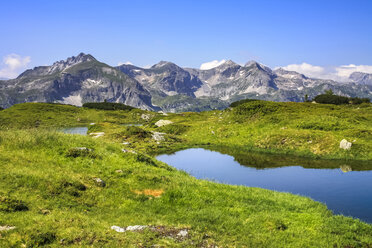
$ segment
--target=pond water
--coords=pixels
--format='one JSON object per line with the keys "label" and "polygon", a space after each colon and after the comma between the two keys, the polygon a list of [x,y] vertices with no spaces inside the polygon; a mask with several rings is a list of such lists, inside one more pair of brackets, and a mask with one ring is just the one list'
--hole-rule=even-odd
{"label": "pond water", "polygon": [[[355,217],[367,222],[372,223],[372,164],[359,162],[353,163],[348,162],[317,160],[305,160],[288,156],[283,156],[252,153],[239,151],[234,153],[230,151],[233,156],[214,151],[198,148],[189,149],[180,151],[173,154],[165,154],[157,156],[157,159],[166,163],[178,169],[183,170],[200,179],[207,179],[227,184],[242,185],[257,187],[273,190],[292,193],[309,197],[317,201],[323,202],[336,214]],[[228,153],[225,149],[224,153]]]}
{"label": "pond water", "polygon": [[122,126],[143,126],[143,124],[137,123],[129,123],[125,124],[122,124]]}
{"label": "pond water", "polygon": [[68,127],[70,128],[65,128],[58,130],[61,132],[68,134],[74,134],[87,135],[88,129],[88,127]]}

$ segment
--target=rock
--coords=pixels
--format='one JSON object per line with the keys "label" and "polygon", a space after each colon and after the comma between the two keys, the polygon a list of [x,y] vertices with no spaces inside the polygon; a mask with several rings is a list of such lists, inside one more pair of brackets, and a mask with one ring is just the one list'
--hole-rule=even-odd
{"label": "rock", "polygon": [[160,120],[158,121],[154,124],[158,127],[164,126],[167,125],[174,123],[173,122],[169,120]]}
{"label": "rock", "polygon": [[344,139],[340,142],[340,148],[346,150],[347,150],[351,149],[352,143],[347,141],[348,140]]}
{"label": "rock", "polygon": [[121,144],[126,145],[130,145],[130,142],[124,142]]}
{"label": "rock", "polygon": [[150,119],[151,115],[147,114],[143,114],[141,115],[141,119],[142,119],[146,121],[148,121]]}
{"label": "rock", "polygon": [[50,214],[50,210],[46,209],[41,209],[40,212],[41,213],[44,215],[46,215]]}
{"label": "rock", "polygon": [[126,231],[140,231],[148,227],[144,225],[136,225],[134,226],[128,226],[126,229]]}
{"label": "rock", "polygon": [[90,152],[93,150],[85,147],[76,147],[74,148],[70,148],[72,149],[82,151],[86,151]]}
{"label": "rock", "polygon": [[111,226],[111,229],[117,231],[115,232],[120,232],[122,233],[128,231],[139,231],[143,230],[149,226],[143,225],[135,225],[133,226],[129,226],[125,228],[124,228],[117,226]]}
{"label": "rock", "polygon": [[159,142],[160,141],[164,141],[165,138],[164,137],[165,133],[156,132],[152,132],[152,137],[154,140]]}
{"label": "rock", "polygon": [[97,132],[95,133],[90,133],[89,135],[93,136],[93,138],[96,138],[104,136],[105,133],[103,132]]}
{"label": "rock", "polygon": [[126,153],[130,153],[137,154],[137,152],[132,150],[130,150],[122,149],[122,152]]}
{"label": "rock", "polygon": [[182,230],[176,235],[178,236],[182,238],[183,238],[187,237],[188,233],[188,231],[186,230]]}
{"label": "rock", "polygon": [[343,166],[340,166],[341,171],[345,173],[352,171],[352,168],[350,166],[346,165],[341,165]]}
{"label": "rock", "polygon": [[4,226],[0,226],[0,232],[3,231],[7,231],[12,230],[16,228],[15,226],[10,226],[6,225]]}
{"label": "rock", "polygon": [[121,232],[121,233],[126,231],[125,228],[122,228],[118,226],[111,226],[111,229],[116,231],[117,232]]}
{"label": "rock", "polygon": [[119,174],[124,172],[120,169],[119,170],[115,170],[115,172]]}
{"label": "rock", "polygon": [[105,187],[106,185],[106,184],[102,179],[98,178],[93,178],[93,179],[97,185],[101,187]]}

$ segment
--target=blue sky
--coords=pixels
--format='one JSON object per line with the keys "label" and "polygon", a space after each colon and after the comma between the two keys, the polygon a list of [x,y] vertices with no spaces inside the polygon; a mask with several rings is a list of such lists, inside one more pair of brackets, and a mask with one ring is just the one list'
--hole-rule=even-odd
{"label": "blue sky", "polygon": [[341,0],[305,1],[292,0],[274,1],[240,1],[236,0],[224,1],[208,0],[190,1],[140,1],[96,1],[92,0],[56,1],[21,1],[13,0],[0,2],[1,13],[0,18],[1,23],[0,56],[4,60],[0,65],[0,70],[13,65],[6,60],[11,55],[14,62],[20,60],[16,70],[21,70],[21,66],[29,68],[40,65],[47,65],[81,52],[90,53],[99,60],[112,65],[128,61],[140,66],[150,65],[162,60],[171,61],[181,66],[198,67],[206,61],[230,59],[243,64],[251,59],[256,60],[273,68],[278,66],[299,65],[300,71],[304,62],[311,66],[333,69],[337,66],[353,64],[357,66],[372,65],[372,1],[364,0],[345,1]]}

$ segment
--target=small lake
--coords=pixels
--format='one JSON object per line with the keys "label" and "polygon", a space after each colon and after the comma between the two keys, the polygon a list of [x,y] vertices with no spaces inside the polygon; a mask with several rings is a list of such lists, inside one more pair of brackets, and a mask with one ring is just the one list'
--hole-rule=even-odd
{"label": "small lake", "polygon": [[123,126],[143,126],[143,124],[137,123],[128,123],[124,124],[120,124]]}
{"label": "small lake", "polygon": [[58,131],[68,134],[74,134],[87,135],[88,129],[88,127],[70,127],[68,128],[63,128],[58,130]]}
{"label": "small lake", "polygon": [[323,202],[336,214],[341,214],[358,218],[366,222],[372,223],[372,164],[359,162],[353,163],[347,162],[319,160],[304,160],[287,156],[260,154],[239,151],[234,154],[234,152],[230,152],[233,156],[200,148],[194,148],[180,151],[173,154],[165,154],[157,156],[157,159],[170,165],[178,169],[183,170],[195,177],[201,179],[207,179],[227,184],[250,186],[291,193],[309,197],[317,201]]}

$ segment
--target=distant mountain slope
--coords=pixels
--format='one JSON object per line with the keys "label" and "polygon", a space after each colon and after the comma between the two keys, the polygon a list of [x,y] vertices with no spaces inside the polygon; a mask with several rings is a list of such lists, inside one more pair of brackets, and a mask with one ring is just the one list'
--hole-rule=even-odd
{"label": "distant mountain slope", "polygon": [[359,84],[366,85],[371,85],[372,87],[372,74],[360,72],[355,72],[351,74],[349,78],[350,78],[350,80]]}
{"label": "distant mountain slope", "polygon": [[146,109],[154,109],[151,103],[151,94],[145,89],[135,80],[125,74],[114,68],[98,61],[93,56],[82,53],[77,56],[59,61],[50,66],[41,66],[24,72],[15,79],[0,82],[0,106],[7,107],[17,103],[26,102],[58,102],[80,106],[85,102],[97,101],[101,101],[105,100],[113,102],[120,102],[135,107]]}
{"label": "distant mountain slope", "polygon": [[191,74],[187,71],[171,62],[162,61],[150,68],[146,69],[138,67],[131,65],[122,65],[117,67],[119,70],[140,82],[146,89],[153,92],[163,96],[170,96],[180,94],[195,97],[195,91],[199,89],[203,84],[199,78]]}
{"label": "distant mountain slope", "polygon": [[355,97],[372,98],[372,74],[356,72],[350,75],[350,82],[344,83],[328,80],[310,78],[293,71],[287,71],[281,68],[273,70],[266,66],[254,61],[249,62],[242,66],[230,60],[214,68],[207,70],[188,68],[183,68],[171,62],[162,61],[148,69],[126,64],[116,67],[112,67],[98,61],[92,56],[81,53],[77,56],[56,62],[50,66],[41,66],[24,72],[18,78],[10,80],[0,80],[0,107],[8,107],[16,103],[37,101],[42,102],[59,102],[76,105],[80,105],[85,102],[106,100],[110,102],[120,102],[135,107],[152,110],[162,110],[171,112],[186,111],[199,111],[224,108],[234,101],[249,98],[277,101],[303,101],[305,94],[312,98],[331,88],[335,94]]}

